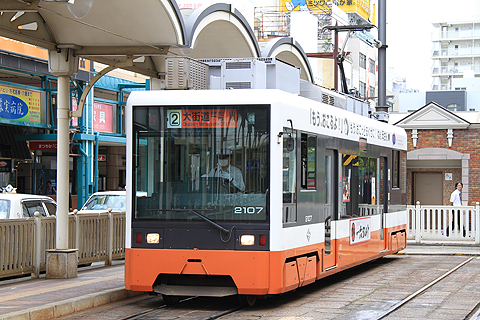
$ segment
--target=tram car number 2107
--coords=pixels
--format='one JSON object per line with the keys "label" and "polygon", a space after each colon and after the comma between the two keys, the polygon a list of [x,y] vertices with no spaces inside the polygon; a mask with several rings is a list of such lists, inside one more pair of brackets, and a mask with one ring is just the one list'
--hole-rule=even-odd
{"label": "tram car number 2107", "polygon": [[242,90],[171,90],[132,92],[127,103],[127,218],[125,283],[128,290],[161,293],[168,304],[187,296],[218,296],[239,295],[241,301],[252,305],[257,297],[284,293],[340,271],[401,250],[406,246],[407,213],[405,203],[406,148],[407,137],[403,129],[328,105],[279,90],[246,89]]}

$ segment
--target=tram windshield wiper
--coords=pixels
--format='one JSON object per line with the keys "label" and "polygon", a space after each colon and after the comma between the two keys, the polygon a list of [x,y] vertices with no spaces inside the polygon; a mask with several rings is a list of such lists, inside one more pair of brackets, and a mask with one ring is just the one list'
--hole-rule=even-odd
{"label": "tram windshield wiper", "polygon": [[[227,234],[231,232],[207,217],[199,213],[192,209],[163,209],[161,210],[156,210],[159,211],[185,211],[190,212],[196,215],[206,221],[212,225],[216,228],[222,231]],[[205,211],[209,210],[207,209],[201,209],[199,210]]]}

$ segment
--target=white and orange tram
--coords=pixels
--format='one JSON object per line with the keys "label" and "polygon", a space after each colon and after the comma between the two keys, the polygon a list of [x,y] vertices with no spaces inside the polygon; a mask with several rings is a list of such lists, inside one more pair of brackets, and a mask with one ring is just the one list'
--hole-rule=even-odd
{"label": "white and orange tram", "polygon": [[406,246],[405,164],[406,134],[403,129],[318,102],[279,90],[209,90],[132,92],[127,103],[127,218],[125,280],[127,290],[161,293],[168,304],[183,296],[224,296],[238,294],[244,302],[252,304],[258,296],[280,294],[311,283],[329,275],[401,250]]}

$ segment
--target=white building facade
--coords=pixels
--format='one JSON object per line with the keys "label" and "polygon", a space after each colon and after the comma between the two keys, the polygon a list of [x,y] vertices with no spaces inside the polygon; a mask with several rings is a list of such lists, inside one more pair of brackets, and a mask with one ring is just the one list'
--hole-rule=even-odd
{"label": "white building facade", "polygon": [[433,23],[435,30],[432,36],[433,47],[432,52],[432,56],[433,64],[431,72],[433,79],[431,90],[465,90],[479,81],[480,75],[480,20],[475,21],[461,22],[441,22]]}

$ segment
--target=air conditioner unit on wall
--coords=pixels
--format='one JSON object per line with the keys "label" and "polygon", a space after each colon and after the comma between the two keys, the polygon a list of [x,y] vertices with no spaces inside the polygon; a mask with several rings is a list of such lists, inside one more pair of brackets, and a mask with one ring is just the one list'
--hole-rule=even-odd
{"label": "air conditioner unit on wall", "polygon": [[162,89],[171,90],[202,89],[208,89],[208,73],[209,67],[208,65],[197,60],[185,57],[170,57],[165,59],[165,72],[166,70],[165,80],[162,80]]}

